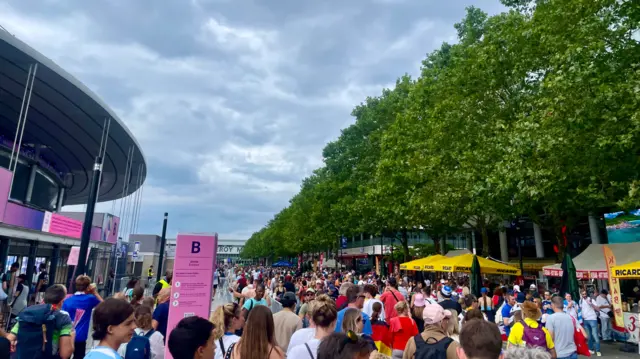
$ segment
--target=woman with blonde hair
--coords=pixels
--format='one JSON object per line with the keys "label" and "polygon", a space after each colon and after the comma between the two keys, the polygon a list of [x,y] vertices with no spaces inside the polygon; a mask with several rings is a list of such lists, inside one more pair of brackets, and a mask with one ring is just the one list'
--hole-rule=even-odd
{"label": "woman with blonde hair", "polygon": [[245,319],[242,313],[242,308],[239,304],[232,302],[217,307],[210,317],[210,321],[215,325],[214,334],[214,338],[216,342],[215,359],[223,359],[225,356],[228,348],[233,344],[239,341],[241,338],[234,333],[244,327]]}
{"label": "woman with blonde hair", "polygon": [[[310,355],[312,359],[316,359],[318,355],[318,348],[322,340],[332,334],[335,330],[338,314],[334,301],[328,296],[324,294],[319,296],[312,302],[311,313],[311,321],[315,328],[315,334],[313,338],[303,343],[290,348],[287,353],[287,357],[292,358],[308,358]],[[294,342],[293,336],[290,345]]]}
{"label": "woman with blonde hair", "polygon": [[416,322],[411,318],[407,301],[401,301],[396,304],[394,308],[398,315],[389,321],[392,345],[392,356],[394,359],[398,359],[402,358],[406,346],[409,339],[413,337],[419,333]]}
{"label": "woman with blonde hair", "polygon": [[459,343],[459,337],[460,331],[458,318],[458,314],[456,310],[445,310],[445,316],[444,320],[446,320],[447,324],[447,334],[450,338]]}

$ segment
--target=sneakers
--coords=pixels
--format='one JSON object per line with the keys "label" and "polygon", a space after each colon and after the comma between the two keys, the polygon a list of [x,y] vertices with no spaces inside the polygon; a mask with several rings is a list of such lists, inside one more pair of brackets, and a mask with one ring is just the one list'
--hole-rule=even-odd
{"label": "sneakers", "polygon": [[595,351],[591,350],[589,350],[589,353],[592,355],[596,354],[595,353]]}
{"label": "sneakers", "polygon": [[600,356],[601,358],[602,354],[601,352],[597,352],[596,354],[599,358]]}

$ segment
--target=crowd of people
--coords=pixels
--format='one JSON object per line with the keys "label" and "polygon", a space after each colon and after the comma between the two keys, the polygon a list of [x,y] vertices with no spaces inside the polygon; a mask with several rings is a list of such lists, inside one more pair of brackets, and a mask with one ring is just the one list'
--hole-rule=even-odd
{"label": "crowd of people", "polygon": [[519,286],[486,282],[479,298],[472,294],[466,280],[443,279],[432,282],[427,279],[413,280],[396,276],[383,278],[375,274],[357,275],[351,272],[296,272],[273,268],[253,267],[249,268],[220,268],[215,275],[213,297],[224,298],[223,289],[231,300],[213,309],[210,318],[189,317],[184,319],[168,333],[169,300],[172,277],[171,270],[155,286],[150,296],[146,296],[141,284],[133,279],[124,290],[106,299],[100,296],[90,278],[84,275],[76,277],[74,294],[68,294],[64,285],[50,285],[42,294],[43,303],[22,308],[9,330],[0,332],[0,358],[12,352],[13,358],[108,359],[163,359],[167,349],[174,358],[251,359],[389,358],[400,359],[489,359],[498,358],[575,359],[579,355],[600,354],[599,335],[605,338],[606,324],[592,323],[594,313],[611,313],[606,291],[593,299],[584,291],[579,302],[532,286],[524,293]]}

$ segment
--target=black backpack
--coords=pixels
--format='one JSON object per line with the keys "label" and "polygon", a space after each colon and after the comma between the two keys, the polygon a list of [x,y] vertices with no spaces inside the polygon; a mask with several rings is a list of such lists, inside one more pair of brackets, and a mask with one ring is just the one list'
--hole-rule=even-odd
{"label": "black backpack", "polygon": [[52,343],[56,322],[55,314],[48,303],[29,307],[23,310],[18,317],[20,324],[17,337],[16,359],[45,359],[54,358]]}
{"label": "black backpack", "polygon": [[446,337],[439,341],[432,337],[430,337],[425,341],[420,333],[414,337],[416,345],[415,359],[446,359],[447,355],[447,350],[449,346],[453,341],[453,339]]}

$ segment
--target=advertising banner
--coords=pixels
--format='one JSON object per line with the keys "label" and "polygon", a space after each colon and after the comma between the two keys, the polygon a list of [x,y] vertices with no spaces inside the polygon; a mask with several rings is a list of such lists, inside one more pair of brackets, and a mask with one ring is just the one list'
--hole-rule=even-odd
{"label": "advertising banner", "polygon": [[[624,318],[622,308],[622,303],[620,289],[619,280],[610,275],[609,278],[609,282],[610,294],[612,299],[612,303],[615,321],[615,324],[620,327],[624,327]],[[612,250],[610,249],[608,245],[603,245],[603,251],[608,272],[610,272],[612,267],[616,266],[616,260]]]}
{"label": "advertising banner", "polygon": [[[172,282],[167,330],[167,338],[174,327],[184,318],[192,316],[199,316],[206,319],[210,317],[213,280],[213,273],[216,263],[217,245],[218,239],[217,234],[210,235],[198,234],[178,234],[176,242],[176,253],[174,261]],[[165,351],[165,358],[173,359],[167,347]]]}
{"label": "advertising banner", "polygon": [[[76,266],[78,263],[79,259],[80,247],[78,246],[72,246],[67,260],[67,265]],[[87,254],[85,259],[85,263],[88,258],[91,250],[91,248],[90,246],[87,250]]]}
{"label": "advertising banner", "polygon": [[4,223],[20,227],[39,231],[41,230],[44,217],[44,213],[40,211],[26,207],[11,202],[7,202],[4,217]]}
{"label": "advertising banner", "polygon": [[4,168],[0,168],[0,222],[4,222],[4,216],[9,195],[9,191],[12,174],[10,171]]}
{"label": "advertising banner", "polygon": [[119,217],[114,216],[110,214],[105,214],[103,218],[102,231],[102,241],[115,244],[117,242],[119,225],[119,221],[120,221]]}
{"label": "advertising banner", "polygon": [[83,222],[78,220],[63,216],[59,214],[46,211],[44,217],[41,229],[44,232],[74,238],[81,238]]}

